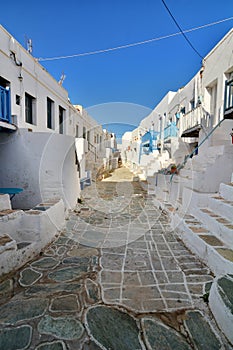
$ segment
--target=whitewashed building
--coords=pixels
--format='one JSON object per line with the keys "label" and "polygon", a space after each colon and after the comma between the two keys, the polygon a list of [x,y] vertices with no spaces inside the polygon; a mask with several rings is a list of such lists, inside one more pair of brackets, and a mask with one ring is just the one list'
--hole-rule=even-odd
{"label": "whitewashed building", "polygon": [[0,58],[0,88],[1,92],[0,117],[0,165],[0,188],[23,188],[22,192],[16,196],[12,202],[16,208],[29,209],[48,199],[57,198],[62,198],[66,208],[73,208],[80,194],[80,178],[86,176],[85,156],[88,151],[96,153],[103,136],[102,127],[92,118],[87,113],[80,105],[73,106],[69,100],[68,93],[43,67],[38,61],[17,42],[4,28],[0,26],[0,41],[1,45]]}
{"label": "whitewashed building", "polygon": [[91,170],[94,165],[103,163],[99,155],[103,145],[104,133],[101,126],[79,105],[72,105],[68,97],[68,93],[62,86],[61,82],[57,82],[30,53],[21,46],[4,28],[0,25],[0,212],[0,275],[19,267],[41,251],[48,243],[52,241],[58,232],[64,228],[65,218],[67,210],[74,208],[85,184],[91,182]]}
{"label": "whitewashed building", "polygon": [[[232,47],[233,35],[233,30],[230,30],[225,36],[211,51],[204,59],[202,66],[195,76],[183,87],[176,92],[169,92],[154,109],[151,114],[141,121],[139,127],[142,138],[146,131],[158,131],[157,141],[156,139],[158,152],[148,152],[141,157],[139,156],[140,146],[138,149],[131,162],[128,150],[123,148],[122,152],[127,154],[128,164],[132,163],[136,164],[137,172],[142,174],[145,177],[152,175],[172,163],[178,165],[183,163],[185,157],[193,152],[194,156],[198,153],[204,155],[203,162],[206,162],[208,154],[213,158],[213,154],[218,153],[216,148],[210,148],[229,144],[232,122],[224,120],[224,109],[225,81],[230,81],[233,74]],[[231,162],[227,162],[228,170],[225,171],[225,177],[221,174],[215,176],[213,181],[209,181],[202,184],[202,190],[210,191],[217,190],[218,185],[221,178],[228,179],[231,174]],[[199,178],[194,182],[197,189],[200,184]],[[224,154],[227,157],[228,152],[226,146]],[[196,163],[193,157],[192,167]],[[215,126],[219,124],[219,128]]]}

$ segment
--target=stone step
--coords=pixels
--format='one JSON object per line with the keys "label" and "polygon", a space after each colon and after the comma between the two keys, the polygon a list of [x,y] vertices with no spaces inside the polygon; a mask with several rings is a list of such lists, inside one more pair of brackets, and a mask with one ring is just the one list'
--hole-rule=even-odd
{"label": "stone step", "polygon": [[207,227],[202,224],[202,222],[192,215],[184,215],[184,217],[180,217],[179,213],[175,213],[172,218],[172,226],[176,229],[178,234],[183,241],[192,252],[198,255],[201,260],[208,266],[215,275],[221,275],[227,273],[232,273],[233,269],[233,251],[230,246],[226,244],[216,235],[211,231],[209,231]]}
{"label": "stone step", "polygon": [[[13,251],[11,250],[15,251],[17,249],[17,245],[15,240],[12,239],[9,235],[5,233],[6,234],[0,234],[0,255],[4,253],[4,252]],[[1,257],[0,259],[1,261]]]}
{"label": "stone step", "polygon": [[0,213],[0,223],[2,222],[6,222],[10,220],[17,219],[23,215],[24,214],[23,210],[21,210],[15,209],[17,210],[9,209],[4,209],[6,210],[1,210]]}
{"label": "stone step", "polygon": [[216,214],[224,217],[230,221],[231,223],[233,219],[233,201],[229,201],[218,195],[215,196],[211,197],[210,197],[208,202],[210,210]]}
{"label": "stone step", "polygon": [[226,244],[231,245],[233,245],[233,225],[232,221],[228,220],[227,218],[217,214],[209,209],[205,208],[200,208],[197,212],[198,217],[208,228],[213,233]]}
{"label": "stone step", "polygon": [[226,200],[233,201],[233,183],[225,184],[226,183],[221,183],[219,188],[219,192],[220,196]]}
{"label": "stone step", "polygon": [[193,178],[200,175],[201,173],[202,177],[205,172],[206,168],[204,167],[203,167],[198,170],[194,169],[187,169],[185,168],[180,170],[180,176],[189,178]]}

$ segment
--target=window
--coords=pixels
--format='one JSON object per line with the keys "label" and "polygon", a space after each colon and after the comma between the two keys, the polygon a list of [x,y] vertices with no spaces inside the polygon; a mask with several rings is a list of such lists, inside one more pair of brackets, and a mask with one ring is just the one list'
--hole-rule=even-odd
{"label": "window", "polygon": [[64,111],[65,113],[64,107],[63,109],[60,105],[59,108],[59,133],[62,134],[64,133]]}
{"label": "window", "polygon": [[16,95],[16,104],[19,105],[20,105],[20,100],[21,100],[19,95]]}
{"label": "window", "polygon": [[25,93],[25,121],[30,124],[35,124],[35,103],[36,99],[27,93]]}
{"label": "window", "polygon": [[215,81],[208,87],[207,88],[207,99],[206,104],[207,106],[211,116],[215,117],[216,113],[216,109],[217,95],[217,81]]}
{"label": "window", "polygon": [[10,82],[5,79],[1,76],[0,77],[0,86],[4,88],[9,87],[10,87]]}
{"label": "window", "polygon": [[90,142],[90,131],[87,131],[87,141]]}
{"label": "window", "polygon": [[80,126],[76,125],[76,136],[78,139],[79,135],[79,127]]}
{"label": "window", "polygon": [[47,128],[52,129],[54,128],[54,101],[53,101],[49,98],[47,96]]}
{"label": "window", "polygon": [[83,138],[86,139],[86,127],[83,127]]}
{"label": "window", "polygon": [[190,110],[193,110],[195,107],[195,101],[193,98],[190,102]]}
{"label": "window", "polygon": [[180,110],[181,113],[184,114],[185,114],[185,107],[182,107]]}

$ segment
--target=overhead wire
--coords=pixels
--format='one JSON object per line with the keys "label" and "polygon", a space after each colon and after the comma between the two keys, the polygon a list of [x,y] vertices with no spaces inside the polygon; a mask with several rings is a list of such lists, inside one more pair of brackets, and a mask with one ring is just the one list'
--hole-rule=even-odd
{"label": "overhead wire", "polygon": [[201,59],[204,59],[202,55],[201,55],[193,45],[186,35],[185,34],[181,27],[171,12],[166,3],[164,0],[161,0],[167,11],[173,20],[183,36],[190,46],[197,54]]}
{"label": "overhead wire", "polygon": [[157,37],[149,39],[142,41],[131,43],[114,47],[105,49],[100,49],[95,51],[91,51],[80,53],[69,55],[58,56],[52,57],[42,58],[37,58],[37,60],[41,62],[44,61],[52,61],[56,60],[73,58],[87,56],[119,50],[137,46],[147,44],[153,42],[162,40],[180,35],[185,35],[183,34],[195,31],[212,26],[228,21],[233,20],[233,16],[228,18],[227,18],[210,23],[184,30],[174,33],[159,37]]}

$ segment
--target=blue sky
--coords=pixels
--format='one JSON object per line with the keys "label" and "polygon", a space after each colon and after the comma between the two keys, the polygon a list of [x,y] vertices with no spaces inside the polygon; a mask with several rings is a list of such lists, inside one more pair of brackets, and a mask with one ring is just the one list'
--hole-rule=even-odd
{"label": "blue sky", "polygon": [[[179,35],[174,37],[122,50],[83,57],[40,62],[58,81],[63,71],[67,75],[63,85],[68,91],[72,104],[82,104],[101,123],[127,123],[136,126],[142,118],[149,113],[169,90],[176,90],[187,83],[201,66],[201,58],[192,50],[183,37]],[[179,31],[166,10],[161,0],[101,0],[33,1],[24,0],[20,1],[13,0],[1,2],[0,22],[23,46],[25,42],[25,35],[33,40],[33,57],[51,57],[75,54],[113,47],[175,33]],[[199,26],[233,16],[233,0],[165,0],[168,6],[183,30]],[[206,55],[211,49],[233,26],[233,20],[207,28],[192,32],[186,35],[202,56]]]}

